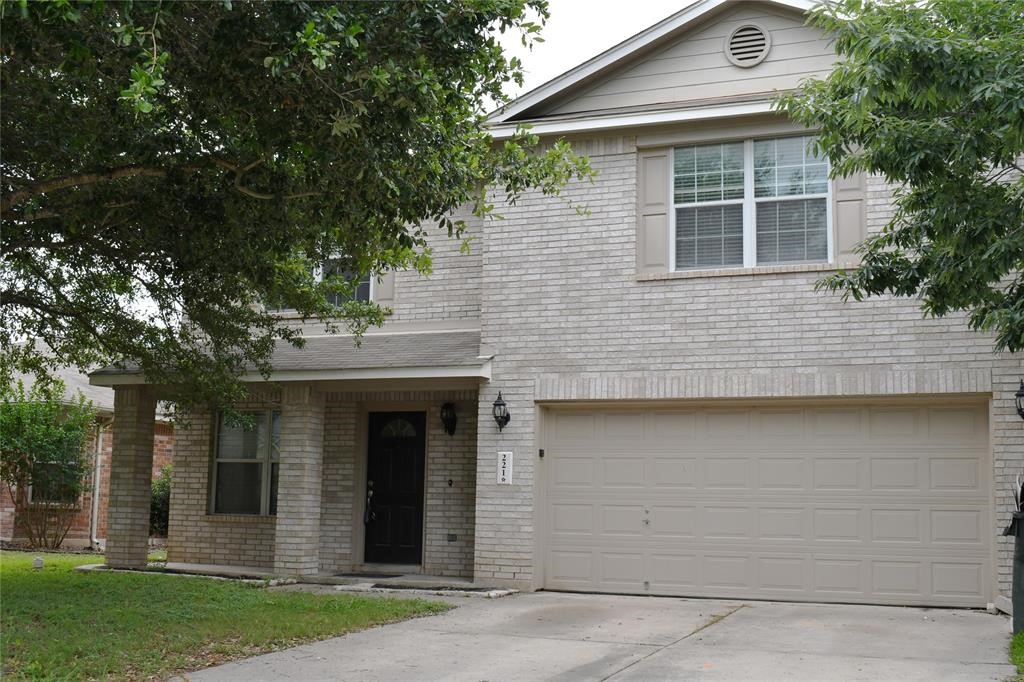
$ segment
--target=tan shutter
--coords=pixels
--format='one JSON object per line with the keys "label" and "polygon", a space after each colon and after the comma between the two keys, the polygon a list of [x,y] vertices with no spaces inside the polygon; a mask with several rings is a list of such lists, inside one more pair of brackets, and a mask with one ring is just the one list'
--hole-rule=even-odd
{"label": "tan shutter", "polygon": [[853,175],[837,178],[833,182],[833,218],[835,225],[836,264],[840,266],[856,266],[859,262],[859,256],[853,249],[867,237],[865,207],[866,181],[864,173],[857,173]]}
{"label": "tan shutter", "polygon": [[394,308],[395,298],[395,273],[392,271],[379,274],[375,283],[373,300],[380,306],[390,307]]}
{"label": "tan shutter", "polygon": [[637,268],[639,274],[653,274],[669,272],[669,178],[671,150],[667,148],[640,151],[639,155],[638,182]]}

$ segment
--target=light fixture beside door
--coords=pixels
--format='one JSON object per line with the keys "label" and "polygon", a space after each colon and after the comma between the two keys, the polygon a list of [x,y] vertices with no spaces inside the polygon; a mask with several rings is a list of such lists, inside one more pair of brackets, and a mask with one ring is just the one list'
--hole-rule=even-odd
{"label": "light fixture beside door", "polygon": [[502,396],[500,390],[498,396],[492,406],[492,414],[500,432],[510,421],[510,414],[507,405]]}

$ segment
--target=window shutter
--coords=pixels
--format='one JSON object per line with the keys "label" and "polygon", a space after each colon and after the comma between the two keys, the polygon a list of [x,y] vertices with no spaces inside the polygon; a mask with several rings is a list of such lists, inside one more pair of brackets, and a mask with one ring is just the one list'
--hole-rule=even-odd
{"label": "window shutter", "polygon": [[375,283],[373,299],[378,305],[386,307],[394,307],[395,299],[395,274],[392,270],[378,275]]}
{"label": "window shutter", "polygon": [[638,187],[637,265],[638,274],[654,274],[668,272],[669,266],[669,196],[670,148],[654,149],[639,152]]}
{"label": "window shutter", "polygon": [[856,266],[859,262],[859,256],[854,250],[857,245],[865,239],[867,235],[864,205],[866,190],[866,180],[864,172],[849,176],[837,178],[833,181],[833,216],[835,227],[836,265],[841,266]]}

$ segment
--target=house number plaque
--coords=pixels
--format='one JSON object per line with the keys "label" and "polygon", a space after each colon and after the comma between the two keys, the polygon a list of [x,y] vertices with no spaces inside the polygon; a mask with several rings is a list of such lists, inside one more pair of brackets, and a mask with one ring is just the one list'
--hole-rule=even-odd
{"label": "house number plaque", "polygon": [[498,452],[497,469],[497,483],[500,484],[512,485],[513,452],[506,451],[504,452]]}

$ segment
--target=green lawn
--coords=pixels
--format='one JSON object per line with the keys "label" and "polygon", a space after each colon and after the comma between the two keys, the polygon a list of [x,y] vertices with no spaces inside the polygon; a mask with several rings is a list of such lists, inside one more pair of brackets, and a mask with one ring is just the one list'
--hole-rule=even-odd
{"label": "green lawn", "polygon": [[276,591],[237,582],[157,574],[110,572],[76,573],[73,566],[102,561],[97,555],[43,554],[46,566],[38,572],[31,568],[32,553],[0,552],[0,643],[4,678],[61,679],[117,678],[138,679],[158,677],[363,629],[376,625],[444,611],[450,606],[430,601],[363,596]]}
{"label": "green lawn", "polygon": [[1024,680],[1024,632],[1013,635],[1010,647],[1010,658],[1012,663],[1017,667],[1018,675],[1018,680]]}

